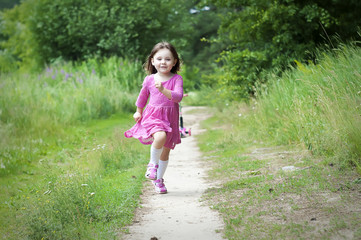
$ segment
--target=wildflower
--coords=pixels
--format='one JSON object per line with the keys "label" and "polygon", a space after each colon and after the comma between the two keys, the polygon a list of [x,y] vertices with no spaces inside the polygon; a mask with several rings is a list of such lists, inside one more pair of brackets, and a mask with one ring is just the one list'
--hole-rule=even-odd
{"label": "wildflower", "polygon": [[64,81],[66,82],[70,76],[68,73],[66,73]]}
{"label": "wildflower", "polygon": [[94,74],[95,76],[96,73],[94,69],[92,69],[92,74]]}
{"label": "wildflower", "polygon": [[237,115],[240,117],[243,115],[241,113]]}

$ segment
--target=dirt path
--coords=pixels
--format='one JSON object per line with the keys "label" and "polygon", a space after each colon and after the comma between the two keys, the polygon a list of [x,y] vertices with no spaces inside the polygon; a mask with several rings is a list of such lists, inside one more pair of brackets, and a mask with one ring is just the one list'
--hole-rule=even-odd
{"label": "dirt path", "polygon": [[221,233],[216,233],[223,228],[223,224],[219,217],[217,212],[213,211],[207,206],[200,201],[202,195],[207,188],[211,187],[209,182],[205,179],[207,167],[197,146],[196,140],[194,136],[201,132],[199,122],[209,117],[205,113],[205,109],[201,107],[183,107],[184,126],[192,128],[192,137],[182,138],[182,143],[171,152],[169,165],[164,177],[166,186],[168,190],[168,194],[159,195],[154,192],[150,182],[146,184],[141,206],[138,210],[134,223],[129,229],[129,233],[123,238],[127,240],[147,240],[151,239],[166,240],[178,240],[183,239],[192,240],[213,240],[222,239]]}

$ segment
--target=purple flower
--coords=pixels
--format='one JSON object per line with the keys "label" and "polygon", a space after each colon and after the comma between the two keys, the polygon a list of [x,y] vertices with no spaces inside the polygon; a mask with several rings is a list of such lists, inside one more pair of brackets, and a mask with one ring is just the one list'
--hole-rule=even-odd
{"label": "purple flower", "polygon": [[66,82],[70,76],[68,73],[66,73],[64,81]]}
{"label": "purple flower", "polygon": [[56,77],[56,75],[52,75],[52,79],[55,79]]}
{"label": "purple flower", "polygon": [[94,74],[95,76],[96,72],[93,68],[92,70],[92,74]]}

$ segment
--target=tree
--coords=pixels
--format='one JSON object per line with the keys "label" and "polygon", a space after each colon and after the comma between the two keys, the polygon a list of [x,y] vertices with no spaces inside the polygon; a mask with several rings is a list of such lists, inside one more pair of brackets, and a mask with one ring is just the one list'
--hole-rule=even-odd
{"label": "tree", "polygon": [[137,1],[127,0],[88,1],[82,0],[39,0],[35,12],[31,21],[31,30],[35,33],[37,42],[39,43],[41,54],[47,60],[61,56],[67,60],[74,60],[83,59],[93,55],[102,56],[107,56],[114,55],[123,56],[144,57],[155,43],[165,39],[170,41],[175,40],[178,44],[183,45],[187,38],[187,34],[190,29],[188,22],[184,20],[184,16],[179,8],[184,8],[172,0],[168,1],[144,0]]}
{"label": "tree", "polygon": [[[170,41],[180,49],[186,48],[193,29],[188,10],[194,1],[174,0],[157,1],[153,0],[141,0],[137,1],[127,0],[108,0],[102,1],[90,0],[25,0],[18,6],[5,12],[0,20],[3,26],[0,30],[3,37],[1,45],[3,49],[10,49],[12,54],[21,62],[28,62],[29,55],[23,53],[30,50],[21,46],[18,41],[9,41],[20,34],[23,43],[31,43],[32,58],[37,58],[40,66],[55,59],[61,58],[65,60],[82,60],[91,57],[125,56],[143,61],[150,50],[156,42],[164,40]],[[29,34],[24,35],[25,31]]]}
{"label": "tree", "polygon": [[222,16],[222,22],[218,32],[219,41],[227,42],[230,46],[221,55],[219,61],[223,66],[221,72],[226,73],[217,77],[219,84],[226,88],[238,98],[247,98],[253,91],[253,87],[256,81],[262,81],[261,76],[264,69],[277,69],[281,71],[296,59],[302,60],[313,59],[312,51],[321,44],[337,44],[332,41],[330,36],[338,35],[341,39],[346,41],[353,38],[358,38],[357,29],[361,24],[361,19],[358,15],[361,8],[361,2],[354,0],[334,0],[325,2],[320,0],[303,1],[297,0],[236,0],[212,0],[211,2],[220,8],[226,8],[228,12]]}

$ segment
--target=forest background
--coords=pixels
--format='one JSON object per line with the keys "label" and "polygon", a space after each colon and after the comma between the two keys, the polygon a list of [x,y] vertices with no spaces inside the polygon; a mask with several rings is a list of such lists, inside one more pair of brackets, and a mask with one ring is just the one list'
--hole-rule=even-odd
{"label": "forest background", "polygon": [[[238,112],[240,101],[254,111],[248,119],[243,119],[249,127],[249,134],[280,144],[300,144],[314,153],[336,159],[342,166],[360,171],[361,142],[360,95],[361,91],[360,56],[359,44],[361,19],[359,15],[361,4],[358,0],[307,1],[287,0],[244,0],[240,1],[206,0],[197,1],[175,0],[156,1],[152,0],[109,0],[105,1],[85,0],[40,0],[4,1],[0,3],[0,158],[0,175],[6,189],[2,192],[4,199],[10,196],[16,200],[7,200],[2,211],[3,219],[24,207],[24,232],[34,238],[56,235],[74,215],[55,217],[51,213],[57,203],[60,207],[62,199],[55,202],[51,209],[35,210],[20,200],[29,196],[10,190],[14,185],[7,182],[22,175],[36,176],[42,171],[39,162],[46,163],[48,167],[61,163],[71,170],[67,163],[79,151],[74,149],[91,140],[81,140],[99,119],[113,126],[134,111],[134,103],[145,73],[141,67],[154,43],[165,40],[175,45],[183,60],[182,73],[185,91],[190,93],[188,104],[215,106],[221,112],[230,107]],[[130,160],[140,152],[136,147],[126,154],[130,147],[114,136],[120,144],[113,146],[112,157],[101,152],[101,162],[94,165],[92,171],[97,173],[92,181],[95,188],[103,185],[105,180],[100,175],[113,179],[113,171],[122,167],[126,169],[136,168],[138,163]],[[90,198],[83,190],[79,190],[78,200],[85,205],[79,216],[97,222],[115,219],[118,212],[96,208],[89,212]],[[56,186],[49,186],[49,182],[60,184],[64,175],[57,180],[49,175],[39,186],[55,193]],[[73,187],[85,178],[82,172],[74,183]],[[46,217],[54,220],[47,225],[40,221]],[[106,145],[98,145],[93,149],[100,150]],[[58,191],[58,197],[67,193]],[[76,200],[72,207],[78,206]],[[30,221],[25,216],[32,216]],[[99,174],[97,167],[102,169]]]}

